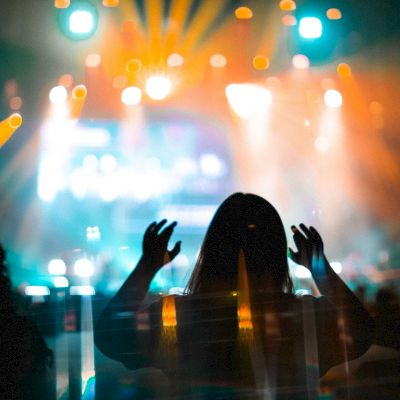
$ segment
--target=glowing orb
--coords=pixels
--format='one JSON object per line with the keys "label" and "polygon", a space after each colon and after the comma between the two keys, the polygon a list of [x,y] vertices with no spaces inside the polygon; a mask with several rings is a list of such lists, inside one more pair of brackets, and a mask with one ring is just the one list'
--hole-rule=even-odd
{"label": "glowing orb", "polygon": [[94,54],[89,54],[86,58],[85,63],[86,67],[91,68],[95,68],[99,66],[101,62],[101,57],[99,54],[93,53]]}
{"label": "glowing orb", "polygon": [[342,95],[336,90],[332,89],[325,91],[324,97],[324,101],[327,106],[331,108],[337,108],[341,107],[343,99],[342,100]]}
{"label": "glowing orb", "polygon": [[287,14],[288,15],[284,15],[281,20],[282,24],[286,26],[295,26],[297,24],[297,20],[295,16]]}
{"label": "glowing orb", "polygon": [[177,53],[173,53],[171,54],[170,54],[167,60],[167,64],[171,67],[178,67],[183,65],[184,64],[184,60],[183,56]]}
{"label": "glowing orb", "polygon": [[227,62],[226,57],[221,54],[215,54],[210,57],[210,65],[215,68],[222,68],[226,66]]}
{"label": "glowing orb", "polygon": [[69,18],[69,28],[72,33],[85,34],[89,33],[93,30],[94,26],[94,20],[93,15],[88,11],[79,10],[72,12]]}
{"label": "glowing orb", "polygon": [[336,8],[331,8],[327,10],[326,14],[328,19],[333,20],[338,20],[342,18],[342,14],[340,10]]}
{"label": "glowing orb", "polygon": [[72,95],[73,99],[78,100],[84,100],[87,94],[87,89],[85,85],[81,84],[76,86],[75,86],[72,92]]}
{"label": "glowing orb", "polygon": [[279,4],[280,9],[283,11],[293,11],[296,9],[296,5],[295,1],[291,0],[281,0]]}
{"label": "glowing orb", "polygon": [[146,92],[151,99],[158,100],[162,100],[166,98],[170,94],[172,90],[172,82],[167,77],[161,76],[154,76],[146,79]]}
{"label": "glowing orb", "polygon": [[268,69],[270,63],[269,62],[268,58],[262,55],[258,55],[253,58],[253,67],[258,70],[264,70]]}
{"label": "glowing orb", "polygon": [[59,85],[52,88],[49,93],[49,99],[52,103],[56,104],[60,104],[64,103],[67,99],[68,95],[66,88],[63,86]]}
{"label": "glowing orb", "polygon": [[23,102],[21,98],[22,97],[17,96],[10,98],[9,105],[10,109],[14,110],[15,111],[19,110],[22,106]]}
{"label": "glowing orb", "polygon": [[121,94],[121,102],[126,105],[135,105],[140,103],[142,96],[142,92],[140,88],[133,86],[131,86],[124,89]]}
{"label": "glowing orb", "polygon": [[103,0],[102,4],[103,4],[104,7],[117,7],[119,4],[119,0]]}
{"label": "glowing orb", "polygon": [[49,262],[48,266],[48,270],[49,274],[54,275],[64,275],[66,271],[66,266],[65,262],[61,259],[53,259]]}
{"label": "glowing orb", "polygon": [[309,68],[310,64],[309,60],[305,55],[301,54],[296,54],[298,55],[293,56],[292,60],[292,64],[294,68],[302,70],[307,69]]}
{"label": "glowing orb", "polygon": [[352,73],[351,68],[348,64],[344,63],[340,63],[337,68],[337,71],[340,77],[342,78],[346,78],[350,77]]}
{"label": "glowing orb", "polygon": [[300,20],[299,27],[299,32],[300,36],[306,39],[316,39],[322,36],[323,29],[321,20],[317,18],[313,17],[305,17]]}
{"label": "glowing orb", "polygon": [[54,3],[54,7],[57,8],[68,8],[70,5],[70,0],[55,0]]}
{"label": "glowing orb", "polygon": [[235,15],[237,19],[250,19],[253,17],[253,13],[251,9],[247,7],[238,7],[235,11]]}
{"label": "glowing orb", "polygon": [[53,278],[54,287],[59,288],[65,288],[69,286],[69,282],[67,278],[63,276],[57,276]]}
{"label": "glowing orb", "polygon": [[141,70],[142,64],[140,60],[138,59],[130,59],[126,64],[125,69],[126,71],[131,73],[140,71]]}
{"label": "glowing orb", "polygon": [[74,267],[74,271],[77,276],[84,277],[89,277],[93,275],[94,273],[94,265],[90,260],[86,259],[79,259],[75,262]]}
{"label": "glowing orb", "polygon": [[13,113],[15,114],[10,115],[8,119],[9,126],[13,129],[15,129],[19,128],[22,124],[23,120],[22,116],[18,113]]}

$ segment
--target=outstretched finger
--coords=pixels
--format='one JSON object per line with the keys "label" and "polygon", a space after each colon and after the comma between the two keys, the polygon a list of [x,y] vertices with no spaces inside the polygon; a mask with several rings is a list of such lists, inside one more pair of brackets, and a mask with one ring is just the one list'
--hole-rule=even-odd
{"label": "outstretched finger", "polygon": [[160,237],[168,242],[172,234],[174,229],[177,224],[177,222],[175,221],[169,225],[161,232],[160,233]]}
{"label": "outstretched finger", "polygon": [[288,250],[288,255],[290,259],[296,263],[298,263],[299,259],[299,253],[294,251],[294,250],[289,247]]}
{"label": "outstretched finger", "polygon": [[310,235],[310,230],[307,228],[305,224],[302,223],[299,225],[301,229],[307,238],[310,238],[311,234]]}
{"label": "outstretched finger", "polygon": [[181,241],[178,241],[175,245],[173,249],[170,251],[168,251],[169,260],[172,261],[179,253],[181,249]]}
{"label": "outstretched finger", "polygon": [[298,250],[301,251],[305,244],[306,240],[307,240],[305,236],[297,227],[293,225],[291,228],[291,229],[293,233],[293,239],[295,243]]}
{"label": "outstretched finger", "polygon": [[154,222],[151,223],[147,228],[144,235],[147,236],[152,230],[156,224],[155,220]]}
{"label": "outstretched finger", "polygon": [[153,233],[158,234],[161,228],[166,224],[167,220],[165,219],[162,220],[154,226]]}

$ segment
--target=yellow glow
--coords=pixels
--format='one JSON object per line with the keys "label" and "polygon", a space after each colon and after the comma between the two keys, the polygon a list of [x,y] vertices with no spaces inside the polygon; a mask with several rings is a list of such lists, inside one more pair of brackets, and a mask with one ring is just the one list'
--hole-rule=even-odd
{"label": "yellow glow", "polygon": [[342,79],[350,77],[352,73],[351,68],[348,64],[344,63],[340,63],[337,68],[337,72]]}
{"label": "yellow glow", "polygon": [[14,113],[0,123],[0,148],[8,141],[16,130],[21,126],[23,121],[22,116],[18,113]]}
{"label": "yellow glow", "polygon": [[79,118],[80,115],[84,105],[86,96],[87,94],[87,90],[85,86],[81,84],[76,86],[75,86],[72,91],[72,100],[70,112],[70,116],[72,119]]}
{"label": "yellow glow", "polygon": [[84,100],[87,94],[87,90],[85,85],[80,84],[80,85],[75,86],[72,92],[72,95],[73,99],[80,100]]}
{"label": "yellow glow", "polygon": [[253,13],[251,9],[247,7],[240,7],[235,10],[235,15],[237,19],[250,19],[253,17]]}
{"label": "yellow glow", "polygon": [[125,68],[125,70],[130,73],[138,72],[141,70],[142,64],[140,60],[138,59],[131,59],[126,63]]}
{"label": "yellow glow", "polygon": [[288,26],[295,26],[297,24],[297,20],[295,16],[288,14],[287,14],[283,16],[281,20],[283,25]]}
{"label": "yellow glow", "polygon": [[270,63],[269,62],[268,58],[262,55],[258,55],[253,58],[253,67],[258,70],[264,70],[268,69]]}
{"label": "yellow glow", "polygon": [[238,285],[239,289],[238,302],[238,309],[237,313],[238,319],[238,325],[240,330],[252,330],[253,328],[252,318],[250,304],[250,300],[248,279],[246,262],[244,253],[242,249],[240,249],[239,256],[239,264]]}
{"label": "yellow glow", "polygon": [[281,0],[279,4],[280,9],[283,11],[292,11],[296,9],[296,5],[295,1],[291,0]]}
{"label": "yellow glow", "polygon": [[162,313],[162,319],[163,327],[176,327],[177,325],[176,312],[175,300],[175,296],[171,295],[173,296],[166,296],[163,298]]}
{"label": "yellow glow", "polygon": [[54,3],[55,8],[68,8],[70,5],[70,0],[55,0]]}
{"label": "yellow glow", "polygon": [[102,1],[103,6],[108,7],[117,7],[119,4],[119,0],[103,0],[103,3]]}
{"label": "yellow glow", "polygon": [[331,8],[327,10],[326,14],[328,19],[333,20],[338,20],[342,18],[342,14],[340,10],[336,8]]}
{"label": "yellow glow", "polygon": [[162,38],[161,25],[161,21],[163,20],[162,11],[162,2],[158,0],[145,0],[145,5],[147,20],[149,39],[150,58],[150,62],[157,64],[160,62],[161,54],[161,42]]}

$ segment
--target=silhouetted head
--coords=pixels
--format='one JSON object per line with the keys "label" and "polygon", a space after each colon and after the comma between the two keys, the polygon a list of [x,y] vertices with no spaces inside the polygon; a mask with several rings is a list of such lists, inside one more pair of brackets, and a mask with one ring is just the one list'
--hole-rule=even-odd
{"label": "silhouetted head", "polygon": [[14,309],[11,296],[11,282],[8,276],[8,269],[6,265],[6,253],[4,249],[0,243],[0,323],[4,321],[8,317],[14,313]]}
{"label": "silhouetted head", "polygon": [[293,287],[289,272],[287,257],[287,243],[285,233],[281,219],[275,208],[263,198],[252,194],[235,193],[227,198],[219,207],[210,224],[205,237],[192,275],[187,288],[188,293],[209,293],[233,291],[238,289],[238,270],[239,250],[243,250],[246,261],[250,290],[255,291],[261,290],[277,292],[291,292]]}

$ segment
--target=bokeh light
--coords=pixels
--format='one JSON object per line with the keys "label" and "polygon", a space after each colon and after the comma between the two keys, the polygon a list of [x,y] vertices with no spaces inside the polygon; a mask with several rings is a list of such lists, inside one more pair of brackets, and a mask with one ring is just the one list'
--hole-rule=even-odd
{"label": "bokeh light", "polygon": [[172,90],[172,84],[171,80],[164,76],[154,76],[146,79],[146,92],[151,99],[156,100],[162,100],[166,98],[170,94]]}
{"label": "bokeh light", "polygon": [[297,24],[297,20],[296,17],[290,14],[283,15],[281,21],[283,25],[288,26],[295,26]]}
{"label": "bokeh light", "polygon": [[72,92],[72,95],[73,99],[78,100],[84,100],[87,94],[87,89],[85,85],[81,84],[80,84],[76,86],[75,86]]}
{"label": "bokeh light", "polygon": [[64,275],[66,272],[66,266],[65,262],[61,259],[51,259],[48,265],[48,270],[49,274],[54,275]]}
{"label": "bokeh light", "polygon": [[130,105],[130,106],[139,104],[141,100],[142,96],[142,92],[140,88],[133,86],[131,86],[124,89],[121,94],[121,102],[126,105]]}
{"label": "bokeh light", "polygon": [[293,11],[296,9],[296,5],[295,1],[291,0],[281,0],[279,4],[280,9],[283,11]]}
{"label": "bokeh light", "polygon": [[104,7],[117,7],[119,4],[119,0],[103,0],[102,3]]}
{"label": "bokeh light", "polygon": [[16,96],[14,97],[12,97],[9,102],[9,106],[11,110],[16,111],[21,109],[23,102],[21,98],[22,97]]}
{"label": "bokeh light", "polygon": [[142,67],[142,63],[141,60],[137,59],[133,58],[135,59],[131,59],[126,63],[125,68],[125,70],[130,73],[134,73],[140,71]]}
{"label": "bokeh light", "polygon": [[251,9],[249,7],[241,6],[243,7],[238,7],[235,11],[235,15],[237,19],[250,19],[253,17],[253,13]]}
{"label": "bokeh light", "polygon": [[67,91],[65,87],[61,85],[59,85],[52,88],[49,93],[49,99],[52,103],[56,104],[60,104],[64,103],[67,99],[68,95]]}
{"label": "bokeh light", "polygon": [[309,68],[310,64],[308,57],[302,54],[298,54],[292,57],[292,64],[294,68],[301,70],[304,70]]}
{"label": "bokeh light", "polygon": [[91,32],[94,28],[94,19],[93,15],[89,11],[83,10],[77,10],[72,12],[69,18],[69,28],[72,33],[81,34],[87,34]]}
{"label": "bokeh light", "polygon": [[9,116],[8,121],[10,127],[14,129],[16,129],[20,127],[22,125],[23,119],[20,113],[14,113],[13,114]]}
{"label": "bokeh light", "polygon": [[81,258],[83,259],[78,259],[74,264],[74,271],[77,276],[82,277],[91,277],[94,273],[94,265],[90,260]]}
{"label": "bokeh light", "polygon": [[330,89],[325,92],[324,97],[324,101],[327,106],[331,108],[337,108],[341,107],[342,103],[342,96],[339,91],[332,89]]}
{"label": "bokeh light", "polygon": [[210,65],[215,68],[222,68],[226,66],[227,62],[227,61],[226,57],[221,54],[215,54],[210,57]]}
{"label": "bokeh light", "polygon": [[179,67],[183,65],[184,64],[184,60],[183,56],[177,53],[173,53],[169,55],[167,59],[167,64],[171,67]]}
{"label": "bokeh light", "polygon": [[63,9],[64,8],[68,8],[70,5],[70,0],[55,0],[54,3],[54,7],[57,8]]}
{"label": "bokeh light", "polygon": [[70,74],[64,74],[60,76],[58,80],[58,84],[67,88],[71,87],[73,83],[73,76]]}
{"label": "bokeh light", "polygon": [[322,136],[318,136],[315,140],[314,142],[314,146],[316,150],[322,153],[324,153],[328,151],[330,146],[330,142],[329,141],[326,137]]}
{"label": "bokeh light", "polygon": [[342,14],[340,10],[336,8],[331,8],[327,10],[326,15],[328,19],[333,20],[338,20],[342,18]]}
{"label": "bokeh light", "polygon": [[350,77],[352,73],[351,68],[348,64],[344,63],[340,63],[337,68],[337,72],[338,74],[342,79]]}
{"label": "bokeh light", "polygon": [[268,69],[270,63],[268,58],[262,55],[256,55],[253,59],[253,67],[258,70],[264,70]]}
{"label": "bokeh light", "polygon": [[53,283],[55,288],[66,288],[69,286],[69,282],[67,278],[63,276],[57,276],[53,278]]}
{"label": "bokeh light", "polygon": [[89,54],[86,58],[85,63],[86,67],[91,68],[95,68],[99,66],[101,62],[101,57],[99,54],[95,53],[91,54]]}
{"label": "bokeh light", "polygon": [[322,23],[320,19],[315,17],[304,17],[300,20],[299,25],[299,32],[300,36],[306,39],[316,39],[321,37],[322,35],[323,30]]}

